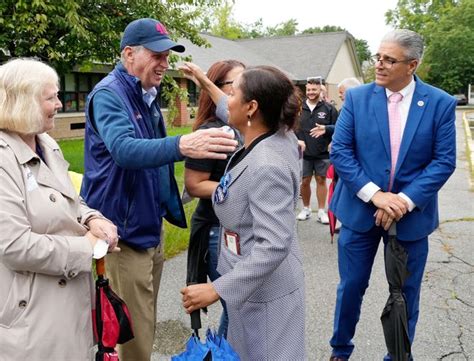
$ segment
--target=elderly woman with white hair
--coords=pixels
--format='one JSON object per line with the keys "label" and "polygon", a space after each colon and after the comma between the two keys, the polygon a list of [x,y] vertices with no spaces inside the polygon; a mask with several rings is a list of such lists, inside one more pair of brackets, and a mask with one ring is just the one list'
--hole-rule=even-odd
{"label": "elderly woman with white hair", "polygon": [[77,194],[68,176],[68,166],[57,144],[46,132],[53,128],[55,115],[62,105],[58,97],[58,76],[52,68],[42,62],[30,59],[13,59],[0,67],[0,285],[0,347],[2,360],[91,360],[93,356],[92,304],[93,288],[91,269],[94,246],[99,238],[109,240],[109,250],[114,249],[118,238],[115,226],[98,212],[87,207]]}

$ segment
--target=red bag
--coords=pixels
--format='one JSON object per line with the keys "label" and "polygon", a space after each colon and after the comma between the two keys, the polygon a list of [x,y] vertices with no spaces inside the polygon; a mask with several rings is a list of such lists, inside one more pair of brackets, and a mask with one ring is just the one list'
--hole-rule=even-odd
{"label": "red bag", "polygon": [[118,361],[118,355],[114,348],[118,344],[122,344],[130,340],[134,337],[131,318],[128,308],[124,302],[109,286],[109,280],[105,278],[104,273],[103,259],[96,261],[98,277],[96,281],[96,308],[93,312],[93,318],[94,334],[98,343],[98,351],[96,355],[96,361]]}
{"label": "red bag", "polygon": [[134,337],[133,333],[131,317],[128,308],[124,302],[110,287],[107,279],[98,279],[96,286],[97,297],[96,302],[96,314],[95,331],[98,341],[105,347],[114,347],[118,344],[122,344],[130,340]]}

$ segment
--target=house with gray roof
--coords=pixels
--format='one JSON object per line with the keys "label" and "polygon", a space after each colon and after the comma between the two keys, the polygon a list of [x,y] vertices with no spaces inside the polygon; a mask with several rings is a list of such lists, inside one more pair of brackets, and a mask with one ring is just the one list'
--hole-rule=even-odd
{"label": "house with gray roof", "polygon": [[[304,90],[304,85],[308,77],[320,76],[325,80],[330,98],[338,104],[339,100],[337,96],[337,84],[345,78],[354,76],[363,82],[363,75],[359,60],[356,53],[353,35],[345,31],[337,32],[299,35],[295,36],[273,37],[251,39],[231,40],[207,34],[200,34],[208,43],[210,47],[200,47],[185,39],[180,39],[179,43],[184,45],[186,49],[182,56],[188,56],[205,71],[216,61],[227,59],[237,59],[249,66],[256,65],[269,65],[278,67],[282,70],[298,85]],[[187,121],[189,117],[186,113],[186,107],[181,106],[180,111],[181,124]],[[180,83],[183,88],[189,88],[190,84],[186,79],[181,79]],[[179,77],[178,72],[173,72],[175,77]],[[182,63],[178,62],[177,67]]]}
{"label": "house with gray roof", "polygon": [[225,59],[237,59],[248,65],[271,65],[280,68],[297,84],[305,84],[308,77],[319,76],[326,80],[327,84],[336,86],[343,79],[349,77],[355,77],[362,81],[363,77],[362,70],[355,50],[354,39],[347,31],[337,32],[299,35],[294,36],[259,38],[255,39],[233,40],[226,39],[206,34],[201,35],[210,44],[209,48],[199,47],[185,39],[179,40],[186,48],[184,55],[191,56],[193,61],[204,70],[208,69],[213,62]]}
{"label": "house with gray roof", "polygon": [[250,50],[263,54],[274,62],[281,68],[293,75],[292,79],[296,82],[305,84],[308,77],[317,76],[321,76],[330,84],[337,84],[343,79],[347,77],[356,77],[362,80],[362,70],[356,54],[353,36],[346,32],[335,32],[331,33],[310,34],[288,37],[280,37],[266,38],[238,41]]}
{"label": "house with gray roof", "polygon": [[[202,70],[207,70],[212,64],[220,60],[229,59],[235,59],[249,65],[267,65],[278,66],[278,64],[272,62],[269,57],[257,50],[252,49],[243,41],[235,41],[207,34],[200,34],[208,43],[210,47],[199,47],[187,39],[179,39],[179,43],[185,46],[186,49],[182,56],[187,56],[191,57],[193,62],[200,66]],[[177,63],[178,67],[181,63]]]}

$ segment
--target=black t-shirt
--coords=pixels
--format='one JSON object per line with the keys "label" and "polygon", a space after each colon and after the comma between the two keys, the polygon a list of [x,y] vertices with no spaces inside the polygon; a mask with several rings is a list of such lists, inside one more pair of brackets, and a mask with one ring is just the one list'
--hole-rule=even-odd
{"label": "black t-shirt", "polygon": [[331,127],[335,126],[338,115],[336,108],[329,103],[320,100],[312,111],[305,102],[303,104],[299,122],[299,128],[296,132],[298,139],[305,141],[306,147],[304,154],[304,159],[310,160],[319,159],[328,159],[329,157],[328,146],[332,139],[332,129],[328,131],[321,137],[315,138],[310,135],[310,131],[316,124],[320,124]]}
{"label": "black t-shirt", "polygon": [[[192,170],[210,173],[210,177],[209,180],[219,182],[225,171],[228,161],[233,153],[229,153],[226,160],[206,159],[199,159],[185,158],[185,167]],[[197,207],[195,211],[201,218],[204,217],[214,224],[219,224],[219,221],[213,210],[211,197],[208,199],[200,199]],[[199,127],[199,129],[204,129],[217,128],[228,125],[218,118],[216,118]],[[236,138],[239,142],[239,147],[242,143],[239,133],[234,129],[233,129],[236,135]]]}

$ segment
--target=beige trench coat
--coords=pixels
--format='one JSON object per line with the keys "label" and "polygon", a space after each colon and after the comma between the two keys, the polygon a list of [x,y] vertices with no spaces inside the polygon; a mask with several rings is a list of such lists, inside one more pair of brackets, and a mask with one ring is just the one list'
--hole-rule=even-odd
{"label": "beige trench coat", "polygon": [[87,230],[83,225],[89,216],[101,214],[88,208],[78,197],[68,176],[68,166],[56,142],[46,134],[39,135],[38,139],[47,165],[14,133],[0,131],[0,361],[35,360],[61,361],[68,360],[91,360],[93,356],[93,337],[91,313],[93,292],[93,284],[91,275],[92,247],[84,235]]}

